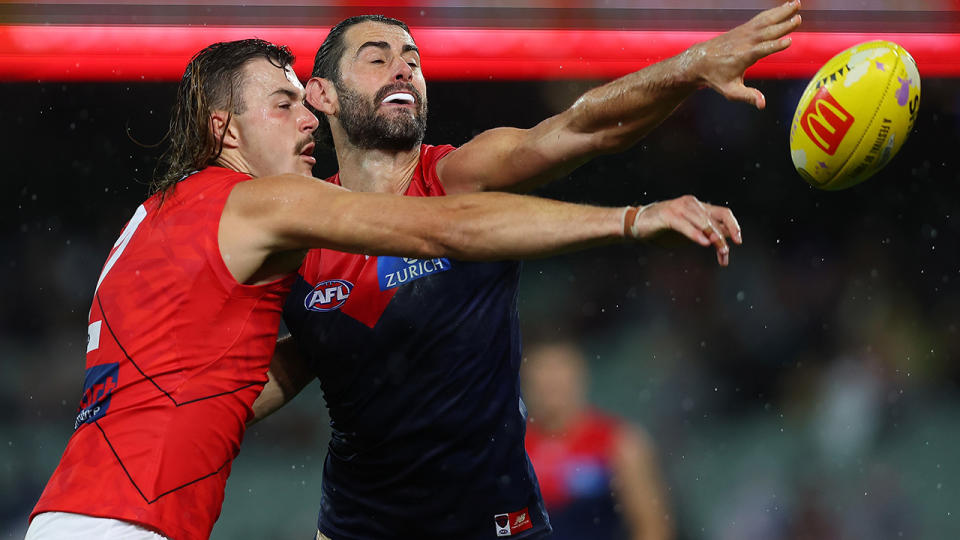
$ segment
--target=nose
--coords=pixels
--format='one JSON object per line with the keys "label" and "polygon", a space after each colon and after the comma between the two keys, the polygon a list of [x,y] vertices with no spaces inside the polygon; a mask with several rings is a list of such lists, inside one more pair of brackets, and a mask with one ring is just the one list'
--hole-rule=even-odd
{"label": "nose", "polygon": [[396,61],[399,65],[397,66],[396,71],[394,77],[396,81],[403,81],[408,82],[412,81],[413,77],[413,70],[406,62],[402,57],[397,57]]}
{"label": "nose", "polygon": [[298,120],[298,127],[299,131],[309,134],[312,134],[319,124],[318,118],[307,108],[303,106],[303,113]]}

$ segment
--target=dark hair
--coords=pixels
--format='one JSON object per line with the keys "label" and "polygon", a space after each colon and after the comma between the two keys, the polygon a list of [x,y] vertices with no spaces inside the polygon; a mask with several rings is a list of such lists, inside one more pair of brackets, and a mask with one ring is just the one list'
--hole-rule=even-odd
{"label": "dark hair", "polygon": [[241,114],[245,107],[242,99],[243,68],[248,61],[258,58],[265,58],[280,69],[293,64],[295,58],[288,48],[257,39],[246,39],[236,41],[215,43],[205,48],[195,55],[187,66],[178,88],[176,102],[173,108],[167,136],[169,147],[161,157],[157,173],[150,185],[150,193],[164,193],[192,172],[214,164],[221,154],[223,145],[222,136],[217,138],[210,128],[210,115],[213,110],[226,110],[229,116],[221,134],[225,133],[233,114]]}
{"label": "dark hair", "polygon": [[[377,14],[369,14],[347,18],[333,27],[317,51],[311,76],[327,79],[337,84],[340,82],[341,75],[339,67],[340,61],[345,51],[344,34],[352,26],[369,21],[401,27],[404,31],[410,34],[409,27],[402,21]],[[319,120],[319,126],[314,132],[314,137],[317,142],[332,148],[333,144],[332,133],[326,116],[310,107]]]}

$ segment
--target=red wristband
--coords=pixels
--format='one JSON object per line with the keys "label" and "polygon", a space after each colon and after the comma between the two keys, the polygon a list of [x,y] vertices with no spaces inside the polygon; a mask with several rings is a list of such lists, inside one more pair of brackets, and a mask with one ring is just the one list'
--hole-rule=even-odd
{"label": "red wristband", "polygon": [[633,238],[632,229],[636,217],[640,210],[640,207],[632,206],[628,206],[624,215],[624,238]]}

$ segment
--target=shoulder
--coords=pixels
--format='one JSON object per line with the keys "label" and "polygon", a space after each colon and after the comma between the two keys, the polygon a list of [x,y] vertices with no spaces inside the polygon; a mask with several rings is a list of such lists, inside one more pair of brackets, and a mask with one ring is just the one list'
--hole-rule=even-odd
{"label": "shoulder", "polygon": [[149,198],[145,205],[170,208],[179,206],[182,204],[211,203],[218,200],[217,193],[223,192],[224,196],[228,195],[235,185],[250,179],[251,175],[216,166],[210,166],[187,175],[164,191],[155,193]]}
{"label": "shoulder", "polygon": [[231,185],[248,180],[253,177],[249,174],[217,166],[210,166],[195,172],[187,176],[176,185],[194,185],[199,187],[220,184]]}
{"label": "shoulder", "polygon": [[420,158],[418,172],[414,180],[414,184],[420,183],[417,187],[419,193],[415,194],[426,196],[441,196],[447,194],[438,174],[438,165],[440,161],[456,149],[453,145],[435,145],[422,144],[420,150]]}
{"label": "shoulder", "polygon": [[447,144],[441,145],[434,145],[422,144],[420,155],[421,163],[426,167],[428,166],[435,169],[437,163],[451,152],[457,149],[456,147]]}

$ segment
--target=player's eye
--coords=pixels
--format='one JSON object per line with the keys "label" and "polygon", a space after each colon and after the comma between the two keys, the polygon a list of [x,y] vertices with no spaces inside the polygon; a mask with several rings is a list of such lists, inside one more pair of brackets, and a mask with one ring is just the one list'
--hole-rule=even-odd
{"label": "player's eye", "polygon": [[406,63],[410,66],[412,68],[416,69],[418,66],[416,62],[411,61]]}
{"label": "player's eye", "polygon": [[279,108],[284,109],[290,109],[292,105],[291,103],[284,102],[279,105]]}

